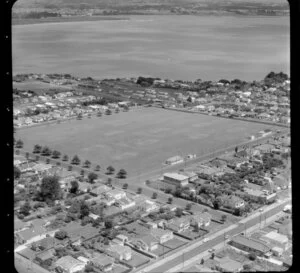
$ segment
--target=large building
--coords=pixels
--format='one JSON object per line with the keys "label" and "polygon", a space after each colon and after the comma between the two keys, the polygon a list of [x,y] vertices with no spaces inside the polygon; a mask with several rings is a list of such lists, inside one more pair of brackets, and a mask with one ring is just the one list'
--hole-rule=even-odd
{"label": "large building", "polygon": [[239,249],[250,253],[254,253],[259,256],[263,256],[269,252],[271,250],[269,246],[268,246],[262,242],[256,240],[250,239],[246,237],[238,235],[239,236],[236,236],[231,240],[229,244],[234,247]]}
{"label": "large building", "polygon": [[181,174],[175,173],[165,173],[163,179],[164,182],[177,186],[184,186],[188,185],[189,181],[189,177]]}
{"label": "large building", "polygon": [[269,242],[274,245],[283,249],[283,250],[287,250],[288,248],[288,237],[285,235],[283,235],[275,231],[272,231],[262,236],[261,239],[262,240]]}

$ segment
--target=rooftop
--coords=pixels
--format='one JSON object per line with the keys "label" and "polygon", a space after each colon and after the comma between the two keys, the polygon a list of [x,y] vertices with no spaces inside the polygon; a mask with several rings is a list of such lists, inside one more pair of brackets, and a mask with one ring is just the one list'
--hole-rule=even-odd
{"label": "rooftop", "polygon": [[165,177],[181,181],[184,180],[186,180],[190,177],[181,174],[175,173],[164,173],[164,177]]}
{"label": "rooftop", "polygon": [[73,267],[79,265],[83,264],[84,263],[76,259],[69,255],[66,256],[62,257],[55,262],[56,266],[59,266],[68,271]]}
{"label": "rooftop", "polygon": [[255,249],[264,253],[269,251],[271,249],[268,246],[261,242],[256,241],[240,235],[233,237],[232,242],[235,242],[239,244],[247,246],[253,249]]}

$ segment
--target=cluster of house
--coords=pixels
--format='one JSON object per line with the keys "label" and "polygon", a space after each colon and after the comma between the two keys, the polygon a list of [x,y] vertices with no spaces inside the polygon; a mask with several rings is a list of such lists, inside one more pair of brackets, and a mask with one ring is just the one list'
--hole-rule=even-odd
{"label": "cluster of house", "polygon": [[[100,98],[92,95],[85,96],[81,95],[74,96],[74,92],[63,92],[56,94],[52,96],[48,95],[40,96],[36,96],[32,98],[26,98],[22,99],[22,103],[18,103],[19,107],[16,105],[13,110],[14,121],[14,125],[17,127],[54,120],[64,119],[77,116],[80,114],[84,116],[85,115],[91,114],[99,111],[103,113],[109,109],[115,109],[130,105],[128,101],[123,101],[119,103],[109,103],[106,105],[92,104],[84,107],[81,103],[86,102],[91,102]],[[25,107],[26,103],[31,104]],[[35,112],[38,111],[38,114]]]}
{"label": "cluster of house", "polygon": [[[236,170],[242,167],[249,169],[253,168],[253,163],[258,163],[263,164],[262,157],[264,153],[271,153],[278,154],[290,152],[289,144],[290,138],[286,137],[279,140],[270,141],[266,144],[262,144],[252,148],[241,150],[234,154],[223,154],[217,158],[206,163],[187,168],[178,172],[165,173],[159,180],[165,185],[164,188],[177,189],[175,187],[188,188],[190,193],[196,194],[196,189],[202,185],[207,184],[207,180],[213,181],[216,178],[228,173],[234,174]],[[242,200],[246,197],[254,202],[262,201],[268,203],[274,201],[276,197],[276,192],[291,187],[291,174],[290,169],[286,168],[287,169],[274,168],[272,173],[267,172],[263,175],[250,182],[246,179],[240,182],[243,184],[243,190],[234,192],[234,195],[223,197],[225,205],[226,206],[233,209],[243,207],[246,203]],[[184,159],[177,157],[175,157],[170,159],[170,164]]]}

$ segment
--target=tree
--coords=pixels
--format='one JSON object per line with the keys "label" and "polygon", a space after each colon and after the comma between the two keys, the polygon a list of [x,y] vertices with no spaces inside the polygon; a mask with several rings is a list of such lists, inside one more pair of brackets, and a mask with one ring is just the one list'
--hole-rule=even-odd
{"label": "tree", "polygon": [[19,213],[25,216],[28,216],[30,214],[31,206],[29,202],[30,201],[26,201],[22,207],[20,208]]}
{"label": "tree", "polygon": [[170,188],[166,188],[165,193],[168,194],[172,193],[172,189]]}
{"label": "tree", "polygon": [[127,189],[128,187],[128,183],[124,183],[123,185],[123,189]]}
{"label": "tree", "polygon": [[101,117],[102,115],[101,111],[97,112],[97,117]]}
{"label": "tree", "polygon": [[141,194],[142,192],[142,188],[140,186],[137,190],[137,194]]}
{"label": "tree", "polygon": [[75,155],[71,161],[71,164],[75,165],[79,165],[81,161],[77,155]]}
{"label": "tree", "polygon": [[58,166],[61,166],[61,162],[56,162],[57,167]]}
{"label": "tree", "polygon": [[173,198],[171,197],[168,198],[168,203],[171,204],[172,204],[173,200]]}
{"label": "tree", "polygon": [[248,256],[251,261],[252,261],[256,260],[257,256],[255,253],[250,253],[249,256]]}
{"label": "tree", "polygon": [[58,176],[54,175],[55,176],[46,176],[42,178],[40,189],[40,194],[44,201],[45,200],[47,199],[52,200],[56,200],[60,198],[61,196],[61,189]]}
{"label": "tree", "polygon": [[183,210],[181,208],[177,208],[175,212],[176,217],[181,217],[183,214]]}
{"label": "tree", "polygon": [[214,251],[211,255],[211,259],[213,260],[215,256],[215,255]]}
{"label": "tree", "polygon": [[202,257],[200,264],[204,264],[204,259]]}
{"label": "tree", "polygon": [[54,237],[60,240],[62,240],[66,238],[68,234],[67,233],[67,232],[63,230],[58,230],[60,231],[55,232]]}
{"label": "tree", "polygon": [[95,171],[98,171],[96,172],[100,171],[101,168],[100,165],[98,165],[95,167]]}
{"label": "tree", "polygon": [[115,113],[119,113],[120,111],[119,107],[118,109],[117,107],[115,110]]}
{"label": "tree", "polygon": [[26,159],[28,160],[29,158],[29,153],[27,151],[25,154]]}
{"label": "tree", "polygon": [[94,179],[95,181],[98,177],[98,175],[92,172],[93,173],[89,173],[88,177],[89,183],[92,183],[90,184],[94,183]]}
{"label": "tree", "polygon": [[70,193],[72,193],[76,194],[78,191],[79,187],[79,183],[75,180],[74,180],[70,182],[72,183],[71,184]]}
{"label": "tree", "polygon": [[114,225],[113,220],[106,220],[104,224],[105,224],[105,228],[107,229],[111,229],[113,226]]}
{"label": "tree", "polygon": [[122,179],[126,178],[127,173],[124,169],[120,169],[120,170],[117,175],[117,177]]}
{"label": "tree", "polygon": [[64,161],[68,161],[69,159],[68,155],[64,155],[62,159]]}
{"label": "tree", "polygon": [[85,173],[84,170],[81,170],[80,173],[81,176],[84,176]]}
{"label": "tree", "polygon": [[85,266],[85,272],[94,272],[94,267],[92,265],[88,264]]}
{"label": "tree", "polygon": [[179,186],[177,187],[176,188],[174,194],[175,197],[180,197],[182,192],[182,188]]}
{"label": "tree", "polygon": [[41,153],[42,149],[42,146],[38,145],[35,145],[33,151],[33,153]]}
{"label": "tree", "polygon": [[189,210],[187,211],[191,210],[192,205],[193,204],[190,203],[186,204],[186,210]]}
{"label": "tree", "polygon": [[157,197],[157,193],[155,191],[152,195],[152,199],[156,199]]}
{"label": "tree", "polygon": [[252,268],[250,264],[245,264],[244,263],[243,268],[246,272],[249,272],[251,269]]}
{"label": "tree", "polygon": [[16,179],[20,178],[21,174],[21,173],[20,169],[16,166],[14,166],[14,178]]}
{"label": "tree", "polygon": [[82,201],[80,205],[80,217],[81,219],[89,215],[90,211],[90,209],[86,202],[84,201]]}
{"label": "tree", "polygon": [[24,144],[24,142],[23,141],[19,139],[19,140],[16,141],[16,146],[15,144],[16,148],[23,148]]}
{"label": "tree", "polygon": [[41,154],[45,156],[50,156],[52,153],[51,149],[48,147],[46,146],[42,148]]}
{"label": "tree", "polygon": [[55,158],[59,158],[61,154],[59,151],[55,150],[52,152],[52,157]]}
{"label": "tree", "polygon": [[112,185],[112,179],[110,178],[109,177],[106,184],[110,186]]}
{"label": "tree", "polygon": [[115,168],[111,166],[108,166],[107,169],[107,174],[113,174],[115,172]]}
{"label": "tree", "polygon": [[35,160],[38,161],[39,161],[40,157],[41,156],[36,155]]}
{"label": "tree", "polygon": [[226,222],[227,218],[227,215],[223,214],[221,217],[222,222]]}
{"label": "tree", "polygon": [[50,159],[48,157],[46,160],[46,164],[50,164]]}
{"label": "tree", "polygon": [[90,168],[91,164],[92,163],[88,160],[87,159],[84,163],[84,167],[86,168]]}

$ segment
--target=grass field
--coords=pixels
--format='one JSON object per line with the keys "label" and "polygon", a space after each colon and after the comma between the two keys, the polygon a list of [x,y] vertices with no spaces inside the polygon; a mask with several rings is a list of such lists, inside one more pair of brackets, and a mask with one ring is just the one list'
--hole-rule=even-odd
{"label": "grass field", "polygon": [[99,164],[103,170],[110,165],[114,166],[116,170],[123,168],[128,172],[128,176],[135,176],[162,168],[163,164],[167,158],[176,155],[184,156],[190,153],[200,156],[228,146],[244,142],[248,136],[271,126],[261,124],[245,122],[202,115],[171,111],[155,108],[146,108],[136,111],[122,112],[110,116],[94,117],[90,119],[72,120],[59,124],[52,124],[30,128],[18,129],[16,139],[21,138],[25,143],[24,148],[31,150],[35,144],[47,145],[52,149],[56,149],[71,157],[77,153],[82,161],[88,159],[94,164]]}

